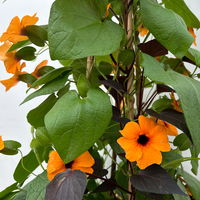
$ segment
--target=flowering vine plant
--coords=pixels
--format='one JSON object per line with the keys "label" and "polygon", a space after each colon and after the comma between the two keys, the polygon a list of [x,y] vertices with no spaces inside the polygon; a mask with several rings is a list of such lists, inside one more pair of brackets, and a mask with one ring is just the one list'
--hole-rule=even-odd
{"label": "flowering vine plant", "polygon": [[[198,156],[200,152],[200,84],[199,80],[200,52],[196,48],[196,29],[200,28],[200,22],[183,0],[72,0],[55,0],[51,8],[48,25],[38,25],[38,15],[20,17],[14,17],[6,30],[0,37],[0,58],[11,78],[0,81],[6,91],[13,90],[15,85],[22,82],[28,85],[28,95],[21,104],[38,97],[46,95],[45,100],[27,114],[27,120],[31,127],[32,140],[30,144],[30,152],[25,156],[20,150],[20,143],[11,139],[6,141],[0,135],[0,154],[14,155],[20,152],[22,156],[13,174],[15,182],[0,193],[0,199],[5,200],[66,200],[116,200],[199,200],[200,192],[200,182],[198,178]],[[38,64],[32,73],[26,72],[26,61],[36,60],[44,50],[48,50],[52,60],[58,60],[57,66],[49,66],[47,59]],[[183,164],[187,160],[191,165],[191,171],[186,170]],[[33,171],[37,168],[41,168],[44,172],[37,174]],[[191,157],[185,157],[184,150],[191,152]],[[31,181],[26,181],[29,177],[33,177]]]}

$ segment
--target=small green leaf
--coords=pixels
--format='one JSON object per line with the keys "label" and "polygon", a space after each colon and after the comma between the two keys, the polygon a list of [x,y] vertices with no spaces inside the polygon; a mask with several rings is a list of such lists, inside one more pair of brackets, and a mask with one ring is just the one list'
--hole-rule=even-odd
{"label": "small green leaf", "polygon": [[36,49],[30,46],[26,46],[28,47],[24,47],[17,51],[15,55],[16,55],[17,58],[29,61],[33,60],[37,57],[35,55]]}
{"label": "small green leaf", "polygon": [[38,106],[32,110],[28,112],[27,118],[28,122],[35,128],[41,127],[44,126],[44,118],[48,111],[53,107],[57,100],[57,98],[53,94],[50,96]]}
{"label": "small green leaf", "polygon": [[33,151],[30,151],[27,155],[22,158],[21,159],[17,166],[15,170],[14,175],[13,175],[15,180],[20,183],[24,182],[27,178],[39,165],[39,163]]}
{"label": "small green leaf", "polygon": [[47,131],[45,127],[41,127],[37,128],[35,133],[36,137],[39,141],[41,144],[41,145],[45,145],[43,146],[48,145],[51,143],[48,137],[48,135]]}
{"label": "small green leaf", "polygon": [[29,101],[34,98],[40,96],[50,94],[55,92],[59,90],[64,87],[66,80],[67,82],[66,77],[59,77],[55,79],[50,82],[49,82],[36,91],[32,93],[27,97],[24,100],[21,104],[25,103],[25,102]]}
{"label": "small green leaf", "polygon": [[33,25],[29,25],[31,26],[27,26],[26,25],[25,30],[27,34],[27,35],[32,43],[36,45],[41,47],[45,46],[45,43],[47,39],[47,31],[41,26]]}
{"label": "small green leaf", "polygon": [[12,45],[8,51],[9,52],[10,52],[23,47],[26,45],[30,44],[32,43],[28,40],[24,40],[24,41],[17,42],[17,43]]}
{"label": "small green leaf", "polygon": [[[56,0],[53,4],[51,9],[48,30],[48,35],[50,51],[51,58],[54,59],[64,60],[81,58],[93,55],[94,56],[100,56],[109,54],[113,52],[120,47],[120,43],[122,39],[123,35],[123,29],[119,25],[108,19],[105,19],[106,4],[104,1],[92,0],[76,0],[78,1],[70,0],[67,1],[63,0]],[[78,9],[78,15],[76,14]]]}
{"label": "small green leaf", "polygon": [[188,33],[187,27],[182,18],[172,11],[172,10],[164,8],[157,3],[156,1],[148,0],[140,0],[141,8],[141,13],[144,24],[161,44],[170,51],[176,56],[180,58],[184,56],[194,40],[194,39],[189,32]]}
{"label": "small green leaf", "polygon": [[199,20],[192,12],[188,7],[184,1],[185,0],[163,0],[163,4],[164,3],[166,8],[173,10],[175,12],[183,18],[187,26],[187,27],[200,28],[200,22]]}
{"label": "small green leaf", "polygon": [[56,103],[53,108],[49,111],[45,117],[45,124],[48,131],[49,136],[55,148],[66,164],[71,161],[82,153],[88,150],[98,139],[104,132],[106,128],[110,121],[112,114],[111,106],[109,96],[102,91],[97,89],[89,89],[88,93],[86,98],[80,99],[78,95],[75,91],[70,91],[61,97]]}
{"label": "small green leaf", "polygon": [[18,76],[19,80],[28,84],[31,84],[37,80],[33,75],[26,73],[28,74],[21,74]]}
{"label": "small green leaf", "polygon": [[153,110],[159,113],[163,111],[164,110],[173,108],[172,107],[172,100],[168,98],[165,96],[162,97],[154,102],[151,108]]}
{"label": "small green leaf", "polygon": [[181,155],[174,151],[169,151],[171,152],[162,152],[162,158],[163,158],[162,162],[162,166],[166,166],[163,168],[176,168],[182,163],[180,162],[172,162],[175,160],[181,159],[182,157]]}
{"label": "small green leaf", "polygon": [[187,54],[186,52],[186,57],[187,57],[191,60],[196,63],[197,66],[200,66],[200,51],[196,49],[190,48],[189,47]]}
{"label": "small green leaf", "polygon": [[59,76],[63,73],[67,71],[68,71],[70,70],[66,67],[60,67],[62,68],[55,69],[50,71],[43,76],[36,80],[31,86],[31,88],[34,88],[40,85],[45,84],[51,81]]}
{"label": "small green leaf", "polygon": [[86,97],[87,95],[87,93],[90,87],[90,83],[84,74],[80,74],[79,79],[78,77],[77,83],[76,85],[80,96],[82,97]]}
{"label": "small green leaf", "polygon": [[10,195],[8,194],[18,189],[17,184],[18,183],[15,183],[11,185],[7,187],[7,188],[0,192],[0,199],[2,200],[8,195]]}
{"label": "small green leaf", "polygon": [[[188,195],[186,196],[179,195],[177,194],[173,194],[174,199],[177,200],[191,200],[189,196]],[[186,193],[187,193],[186,189],[183,184],[182,184],[180,180],[178,180],[177,183],[180,188]]]}
{"label": "small green leaf", "polygon": [[183,151],[189,149],[192,144],[190,140],[187,136],[187,135],[183,133],[179,135],[178,135],[173,142],[174,146],[176,146],[180,149],[179,150]]}
{"label": "small green leaf", "polygon": [[0,153],[7,155],[13,155],[18,154],[18,150],[21,146],[21,144],[19,142],[11,140],[7,140],[5,141],[4,142],[4,147],[5,145],[4,149],[0,150]]}
{"label": "small green leaf", "polygon": [[40,76],[42,76],[51,71],[55,69],[54,67],[50,66],[44,66],[38,70],[37,74]]}

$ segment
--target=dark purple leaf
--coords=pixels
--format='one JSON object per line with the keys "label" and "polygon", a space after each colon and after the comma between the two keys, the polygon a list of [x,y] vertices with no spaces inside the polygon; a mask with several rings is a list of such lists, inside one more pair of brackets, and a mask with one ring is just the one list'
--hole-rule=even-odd
{"label": "dark purple leaf", "polygon": [[103,165],[102,160],[98,159],[95,159],[95,164],[93,165],[94,173],[93,171],[94,176],[92,175],[89,176],[89,178],[94,179],[98,176],[99,177],[103,177],[107,175],[108,173],[109,172],[105,169],[103,169]]}
{"label": "dark purple leaf", "polygon": [[182,61],[187,62],[191,64],[196,65],[195,62],[188,58],[189,57],[184,56],[182,59]]}
{"label": "dark purple leaf", "polygon": [[112,114],[113,112],[112,120],[117,121],[115,122],[119,122],[120,121],[121,115],[120,111],[117,107],[113,106],[112,107]]}
{"label": "dark purple leaf", "polygon": [[163,46],[155,39],[153,40],[152,40],[148,42],[139,44],[138,46],[140,50],[144,53],[148,54],[154,57],[161,56],[168,54],[168,50]]}
{"label": "dark purple leaf", "polygon": [[134,187],[138,190],[140,191],[153,193],[160,194],[176,194],[185,195],[185,193],[179,188],[177,184],[168,174],[163,168],[158,165],[155,164],[148,167],[144,170],[141,170],[139,174],[131,176],[131,182]]}
{"label": "dark purple leaf", "polygon": [[179,112],[172,109],[168,109],[163,111],[159,113],[156,112],[150,109],[147,109],[145,112],[150,115],[159,119],[167,122],[175,126],[179,129],[182,130],[191,140],[191,136],[185,120],[184,115],[184,114]]}
{"label": "dark purple leaf", "polygon": [[175,92],[175,90],[166,85],[162,84],[157,84],[157,92],[158,94],[164,92]]}
{"label": "dark purple leaf", "polygon": [[100,83],[107,87],[109,87],[115,89],[117,91],[121,92],[125,92],[125,91],[123,87],[119,82],[112,80],[108,80],[110,79],[106,80],[100,80]]}
{"label": "dark purple leaf", "polygon": [[104,192],[111,191],[115,189],[117,187],[115,185],[117,184],[111,180],[110,181],[109,179],[105,181],[96,188],[93,192],[93,193]]}
{"label": "dark purple leaf", "polygon": [[67,170],[63,172],[55,176],[55,177],[47,186],[46,191],[45,200],[82,200],[87,183],[86,178],[86,174],[78,170]]}

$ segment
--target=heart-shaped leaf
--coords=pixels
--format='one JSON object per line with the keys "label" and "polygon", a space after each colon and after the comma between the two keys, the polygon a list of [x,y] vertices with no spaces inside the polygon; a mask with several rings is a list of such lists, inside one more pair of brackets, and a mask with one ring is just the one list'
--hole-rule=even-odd
{"label": "heart-shaped leaf", "polygon": [[45,118],[45,124],[49,134],[50,139],[61,157],[64,161],[66,163],[70,162],[82,153],[88,150],[95,142],[104,132],[109,123],[112,116],[112,109],[108,95],[102,91],[97,89],[90,89],[88,92],[87,97],[82,99],[79,97],[76,91],[71,91],[62,96],[56,103],[52,109],[48,112]]}
{"label": "heart-shaped leaf", "polygon": [[86,188],[87,181],[86,180],[86,175],[82,172],[78,170],[67,170],[55,176],[55,177],[47,186],[46,191],[45,200],[68,200],[66,199],[73,200],[82,200],[84,192]]}
{"label": "heart-shaped leaf", "polygon": [[176,194],[185,195],[185,193],[179,188],[177,184],[168,174],[163,168],[158,165],[155,164],[148,167],[144,170],[142,170],[139,174],[131,176],[131,182],[134,187],[138,190],[140,191],[153,193],[160,194]]}
{"label": "heart-shaped leaf", "polygon": [[105,18],[106,5],[104,1],[94,0],[56,0],[52,6],[50,16],[48,30],[48,35],[51,58],[60,60],[81,58],[93,55],[107,55],[115,51],[120,45],[121,39],[122,41],[123,32],[122,28],[117,24],[110,20]]}

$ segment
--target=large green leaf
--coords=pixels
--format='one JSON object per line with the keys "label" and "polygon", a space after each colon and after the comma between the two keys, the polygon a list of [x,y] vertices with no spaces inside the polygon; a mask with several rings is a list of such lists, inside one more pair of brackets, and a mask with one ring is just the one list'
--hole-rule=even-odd
{"label": "large green leaf", "polygon": [[20,192],[15,196],[14,200],[20,200],[24,199],[29,200],[43,200],[45,199],[45,195],[46,187],[49,182],[49,180],[47,178],[46,171],[43,172],[43,173],[39,175],[25,186],[26,187],[23,187],[21,192]]}
{"label": "large green leaf", "polygon": [[200,114],[199,116],[200,110],[200,83],[197,81],[189,77],[180,74],[170,69],[169,68],[166,72],[164,69],[163,65],[157,61],[152,57],[146,54],[142,54],[142,65],[144,68],[144,72],[145,76],[148,76],[151,80],[158,81],[162,82],[173,87],[180,98],[182,107],[183,109],[185,118],[193,140],[193,142],[198,153],[200,152]]}
{"label": "large green leaf", "polygon": [[82,153],[88,150],[95,142],[104,132],[110,121],[112,113],[110,101],[108,95],[100,90],[96,89],[89,89],[88,93],[86,98],[80,98],[76,91],[71,91],[62,96],[56,103],[54,106],[45,117],[45,124],[49,134],[51,140],[62,159],[67,163],[71,161]]}
{"label": "large green leaf", "polygon": [[195,62],[196,65],[200,66],[200,51],[196,49],[192,48],[189,48],[187,53],[186,56],[187,57],[190,59],[194,62]]}
{"label": "large green leaf", "polygon": [[108,19],[104,19],[106,9],[106,5],[104,1],[94,0],[56,0],[52,6],[50,16],[48,30],[48,35],[50,50],[51,58],[60,60],[81,58],[93,55],[94,56],[99,56],[106,55],[115,51],[120,45],[123,35],[123,30],[119,25]]}
{"label": "large green leaf", "polygon": [[200,22],[197,17],[196,17],[188,7],[184,1],[185,0],[163,0],[164,3],[166,8],[173,10],[175,12],[183,18],[185,22],[188,27],[199,28],[200,28]]}
{"label": "large green leaf", "polygon": [[142,17],[144,24],[161,44],[175,55],[178,57],[183,57],[194,40],[190,33],[187,31],[187,27],[182,18],[172,11],[172,10],[164,8],[157,3],[156,1],[148,0],[140,0],[141,6],[141,11]]}

